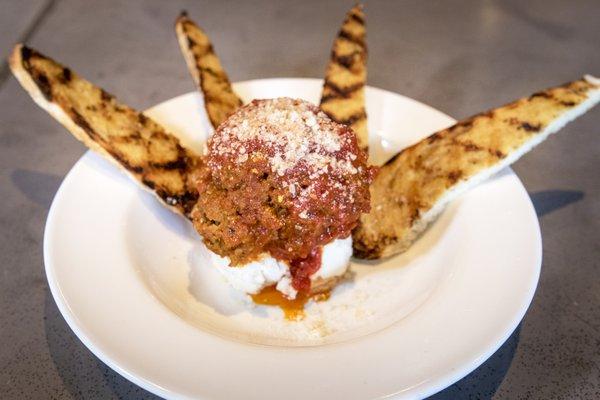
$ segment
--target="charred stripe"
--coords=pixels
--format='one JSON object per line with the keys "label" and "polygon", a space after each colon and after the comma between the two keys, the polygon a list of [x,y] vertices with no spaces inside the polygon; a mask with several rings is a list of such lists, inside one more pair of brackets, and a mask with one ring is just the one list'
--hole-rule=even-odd
{"label": "charred stripe", "polygon": [[187,39],[188,48],[193,49],[197,44],[188,34]]}
{"label": "charred stripe", "polygon": [[354,12],[353,11],[350,15],[350,19],[362,25],[365,25],[365,21],[363,16],[361,14]]}
{"label": "charred stripe", "polygon": [[170,193],[163,189],[157,189],[156,191],[159,196],[169,205],[179,207],[184,210],[185,215],[189,215],[189,214],[194,206],[198,197],[197,193],[190,192],[186,192],[179,194]]}
{"label": "charred stripe", "polygon": [[73,108],[71,108],[70,111],[73,121],[82,129],[83,129],[90,138],[91,139],[96,142],[100,142],[102,140],[99,136],[90,125],[86,119],[76,110]]}
{"label": "charred stripe", "polygon": [[221,72],[216,71],[211,68],[207,67],[200,67],[201,71],[206,73],[221,81],[225,81],[226,83],[227,79],[226,76]]}
{"label": "charred stripe", "polygon": [[65,84],[65,85],[69,83],[72,77],[71,69],[64,67],[61,73],[61,75],[56,79],[58,79],[60,83]]}
{"label": "charred stripe", "polygon": [[349,54],[345,55],[337,55],[334,50],[332,52],[331,59],[338,64],[349,70],[356,64],[355,60],[356,61],[364,59],[364,53],[359,51],[353,52]]}
{"label": "charred stripe", "polygon": [[151,189],[155,189],[155,185],[156,186],[154,182],[149,180],[145,178],[143,178],[142,181],[142,183]]}
{"label": "charred stripe", "polygon": [[484,149],[480,146],[474,143],[470,142],[457,142],[468,152],[479,151],[483,150]]}
{"label": "charred stripe", "polygon": [[35,52],[36,51],[26,46],[22,46],[21,51],[21,56],[23,63],[26,68],[27,69],[29,65],[28,64],[30,59]]}
{"label": "charred stripe", "polygon": [[452,183],[450,184],[455,184],[462,176],[463,175],[463,171],[459,170],[454,170],[456,171],[452,171],[447,174],[447,179]]}
{"label": "charred stripe", "polygon": [[100,96],[101,100],[106,101],[111,101],[114,97],[114,96],[103,89],[100,89]]}
{"label": "charred stripe", "polygon": [[528,132],[539,132],[541,129],[541,124],[531,124],[528,122],[522,122],[520,126],[522,129]]}
{"label": "charred stripe", "polygon": [[365,48],[365,44],[363,40],[362,39],[355,36],[342,28],[338,34],[338,38],[342,38],[353,43],[362,47]]}
{"label": "charred stripe", "polygon": [[364,84],[362,82],[352,85],[345,87],[340,87],[335,84],[329,80],[327,78],[324,83],[324,87],[326,87],[335,93],[326,95],[321,98],[321,103],[337,98],[348,98],[355,92],[363,88]]}
{"label": "charred stripe", "polygon": [[150,163],[150,167],[166,170],[184,170],[187,168],[187,164],[185,159],[181,157],[173,161],[164,162],[160,163],[161,162],[154,162]]}
{"label": "charred stripe", "polygon": [[30,73],[30,75],[41,92],[47,101],[51,102],[53,98],[52,91],[52,87],[48,78],[44,73],[38,71],[34,71],[34,73]]}
{"label": "charred stripe", "polygon": [[144,171],[144,167],[135,165],[133,165],[121,154],[116,150],[111,149],[107,149],[105,148],[111,155],[114,159],[118,161],[119,163],[120,164],[128,170],[136,174],[142,174]]}
{"label": "charred stripe", "polygon": [[547,92],[543,92],[543,91],[541,92],[537,92],[531,95],[530,98],[533,98],[540,97],[548,99],[553,98],[553,95]]}
{"label": "charred stripe", "polygon": [[488,149],[488,151],[490,154],[495,156],[500,159],[505,157],[506,156],[503,152],[498,149]]}
{"label": "charred stripe", "polygon": [[333,118],[334,119],[339,123],[347,125],[351,125],[361,120],[366,118],[366,113],[365,111],[361,111],[359,112],[354,114],[347,118],[343,119],[339,119]]}
{"label": "charred stripe", "polygon": [[148,121],[148,117],[146,117],[143,113],[139,113],[138,116],[138,123],[139,121],[140,125],[145,126]]}

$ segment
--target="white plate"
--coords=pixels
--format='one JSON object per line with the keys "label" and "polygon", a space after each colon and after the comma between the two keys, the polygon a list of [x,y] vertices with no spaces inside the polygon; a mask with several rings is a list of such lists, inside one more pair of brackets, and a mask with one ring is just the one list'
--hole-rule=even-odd
{"label": "white plate", "polygon": [[[380,263],[353,263],[354,279],[336,288],[329,301],[311,305],[303,322],[284,321],[280,311],[269,307],[249,307],[203,263],[198,237],[188,222],[164,209],[154,198],[136,187],[120,171],[89,152],[68,173],[53,202],[47,221],[44,248],[46,271],[52,293],[69,326],[92,352],[126,378],[154,393],[169,398],[238,399],[371,399],[385,397],[418,398],[430,395],[460,379],[489,357],[510,335],[524,315],[536,288],[541,262],[541,240],[536,216],[528,195],[514,173],[508,169],[454,201],[431,228],[407,253]],[[393,152],[453,122],[451,118],[421,103],[383,90],[367,88],[367,104],[374,157],[383,159],[382,150]],[[147,112],[190,145],[197,146],[205,138],[208,126],[199,95],[192,93],[168,101]],[[266,79],[234,85],[244,99],[290,96],[317,102],[321,84],[317,79]]]}

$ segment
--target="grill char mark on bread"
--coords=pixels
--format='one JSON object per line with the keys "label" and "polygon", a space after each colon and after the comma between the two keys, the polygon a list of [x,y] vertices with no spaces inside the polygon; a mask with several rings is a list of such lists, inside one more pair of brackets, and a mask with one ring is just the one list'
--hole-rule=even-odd
{"label": "grill char mark on bread", "polygon": [[16,45],[12,53],[9,63],[13,74],[38,105],[45,110],[64,126],[78,139],[90,148],[125,170],[143,187],[157,195],[171,209],[187,217],[198,197],[195,189],[188,187],[188,176],[198,159],[196,155],[182,146],[177,138],[166,132],[164,128],[150,118],[119,102],[109,93],[78,76],[76,73],[34,50],[22,45]]}
{"label": "grill char mark on bread", "polygon": [[214,129],[244,103],[233,90],[229,79],[222,66],[206,33],[188,17],[184,11],[177,19],[175,26],[178,40],[190,73],[195,83],[203,94],[205,107],[210,121]]}
{"label": "grill char mark on bread", "polygon": [[397,154],[382,167],[371,187],[371,213],[362,215],[359,225],[353,233],[354,255],[360,258],[375,259],[391,256],[406,250],[419,235],[442,210],[446,204],[468,189],[507,166],[569,122],[585,112],[600,101],[600,80],[586,75],[585,78],[537,93],[504,106],[472,117],[434,134]]}
{"label": "grill char mark on bread", "polygon": [[365,18],[362,5],[357,3],[348,13],[334,42],[329,63],[326,70],[326,75],[321,97],[320,106],[324,112],[337,122],[348,125],[356,132],[360,148],[366,150],[368,146],[367,117],[366,113],[364,89],[366,81],[366,62],[367,58]]}

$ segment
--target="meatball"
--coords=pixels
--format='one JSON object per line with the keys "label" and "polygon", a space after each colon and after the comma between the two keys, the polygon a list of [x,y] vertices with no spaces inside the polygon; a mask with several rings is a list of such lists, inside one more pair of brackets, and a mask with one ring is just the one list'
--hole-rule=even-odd
{"label": "meatball", "polygon": [[265,100],[256,100],[242,107],[221,124],[208,142],[204,163],[205,167],[198,170],[194,177],[199,194],[199,199],[192,213],[194,225],[209,249],[220,255],[229,257],[233,266],[244,264],[257,259],[266,253],[289,264],[293,275],[299,276],[294,286],[302,286],[306,276],[315,271],[315,266],[301,267],[309,264],[306,260],[320,258],[320,248],[335,239],[348,237],[358,221],[360,214],[369,211],[369,186],[376,169],[367,165],[367,155],[358,147],[355,133],[348,127],[334,122],[316,106],[306,101],[287,98]]}

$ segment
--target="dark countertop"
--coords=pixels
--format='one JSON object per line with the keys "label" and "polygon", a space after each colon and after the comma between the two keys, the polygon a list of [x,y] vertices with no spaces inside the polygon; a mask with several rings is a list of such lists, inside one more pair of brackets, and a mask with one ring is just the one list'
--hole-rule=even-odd
{"label": "dark countertop", "polygon": [[[15,41],[22,40],[63,62],[133,106],[141,109],[194,89],[180,55],[172,28],[175,16],[184,8],[207,30],[232,80],[282,76],[322,78],[333,37],[350,2],[330,1],[251,2],[117,1],[92,2],[31,0],[19,2],[1,1],[0,50],[5,57]],[[596,1],[459,1],[427,2],[414,0],[393,2],[368,1],[369,84],[407,95],[460,118],[547,87],[578,78],[585,73],[600,74],[600,4]],[[467,377],[432,398],[437,399],[559,399],[600,398],[600,139],[600,110],[596,109],[572,124],[513,166],[534,202],[540,220],[544,246],[542,275],[534,301],[521,325],[497,353]],[[8,399],[39,398],[82,399],[155,398],[109,369],[86,349],[66,325],[49,293],[42,262],[43,229],[50,202],[64,175],[86,150],[34,104],[8,73],[4,63],[0,72],[0,181],[3,205],[0,211],[0,374],[0,397]]]}

